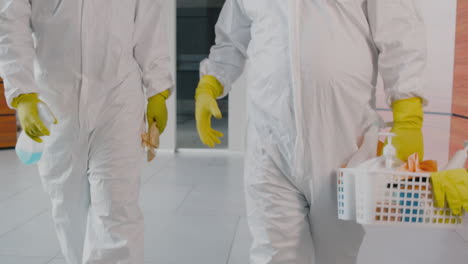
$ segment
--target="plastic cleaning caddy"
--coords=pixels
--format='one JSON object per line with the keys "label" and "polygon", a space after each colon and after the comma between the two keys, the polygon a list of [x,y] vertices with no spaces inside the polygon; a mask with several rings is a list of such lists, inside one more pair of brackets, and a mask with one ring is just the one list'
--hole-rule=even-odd
{"label": "plastic cleaning caddy", "polygon": [[[432,188],[430,181],[431,173],[398,172],[393,169],[387,169],[391,164],[380,159],[379,163],[375,163],[367,162],[367,165],[359,168],[338,169],[338,184],[340,185],[340,179],[345,179],[352,176],[355,181],[355,203],[348,203],[344,205],[347,211],[355,211],[356,218],[354,219],[359,223],[365,225],[373,225],[392,226],[405,225],[438,228],[458,228],[462,225],[463,216],[456,216],[451,213],[450,209],[446,208],[441,209],[435,208],[433,199]],[[466,159],[466,149],[457,153],[449,164],[453,164],[453,166],[464,166]],[[339,187],[338,194],[338,199],[340,199],[340,191],[346,193],[347,189]],[[339,210],[339,218],[343,219]],[[393,163],[395,169],[398,166]]]}
{"label": "plastic cleaning caddy", "polygon": [[404,225],[421,226],[443,228],[457,228],[462,222],[463,217],[452,215],[450,209],[446,208],[443,209],[435,208],[433,200],[432,187],[430,181],[430,173],[393,172],[388,170],[368,171],[365,170],[360,172],[352,172],[357,175],[355,188],[356,194],[356,221],[361,224],[368,225]]}

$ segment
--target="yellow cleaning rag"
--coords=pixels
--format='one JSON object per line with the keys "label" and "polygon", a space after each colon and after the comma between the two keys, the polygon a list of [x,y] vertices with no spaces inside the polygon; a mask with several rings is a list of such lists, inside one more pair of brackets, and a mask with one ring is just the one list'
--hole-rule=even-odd
{"label": "yellow cleaning rag", "polygon": [[420,161],[418,153],[414,153],[408,157],[408,161],[404,164],[398,169],[399,171],[410,172],[437,172],[438,170],[438,166],[437,161],[433,160]]}

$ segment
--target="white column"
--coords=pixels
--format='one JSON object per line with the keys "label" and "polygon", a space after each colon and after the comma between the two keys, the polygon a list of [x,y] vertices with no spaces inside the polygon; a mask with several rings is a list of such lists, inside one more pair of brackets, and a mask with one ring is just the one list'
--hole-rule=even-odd
{"label": "white column", "polygon": [[[169,118],[165,132],[162,136],[161,141],[161,149],[165,150],[174,151],[176,147],[176,101],[177,95],[175,89],[174,92],[170,98],[167,102],[167,105],[169,114]],[[167,16],[167,20],[169,43],[170,51],[172,55],[172,61],[173,77],[175,81],[176,79],[176,18],[176,0],[170,0],[166,1],[161,1],[165,3],[165,12],[164,12]]]}

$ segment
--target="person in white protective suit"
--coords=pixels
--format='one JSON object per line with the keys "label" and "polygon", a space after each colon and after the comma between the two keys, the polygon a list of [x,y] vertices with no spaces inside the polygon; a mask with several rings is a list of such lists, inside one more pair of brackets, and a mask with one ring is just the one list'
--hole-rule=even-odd
{"label": "person in white protective suit", "polygon": [[[4,78],[8,104],[17,109],[21,123],[27,134],[37,141],[44,135],[45,149],[39,165],[39,170],[45,190],[50,194],[54,222],[63,255],[69,264],[143,264],[144,223],[139,204],[140,179],[144,158],[141,136],[145,129],[145,109],[148,97],[148,123],[156,122],[162,132],[167,120],[167,110],[165,102],[173,85],[166,32],[162,9],[163,0],[103,1],[65,0],[0,0],[0,75]],[[59,122],[48,131],[37,116],[37,103],[41,100],[47,104]]]}
{"label": "person in white protective suit", "polygon": [[355,264],[364,233],[358,224],[338,221],[337,214],[335,171],[349,160],[359,147],[360,139],[368,128],[380,120],[375,110],[375,94],[378,72],[382,75],[389,104],[393,107],[398,140],[407,153],[422,152],[422,80],[426,59],[426,42],[423,21],[414,0],[300,0],[294,1],[272,0],[226,0],[216,27],[216,45],[212,47],[210,57],[201,64],[201,80],[196,93],[196,113],[198,129],[202,141],[211,147],[220,142],[221,133],[212,129],[210,124],[211,116],[221,118],[215,99],[228,94],[232,85],[245,69],[248,92],[248,124],[245,165],[245,178],[248,222],[253,239],[250,257],[250,264]]}

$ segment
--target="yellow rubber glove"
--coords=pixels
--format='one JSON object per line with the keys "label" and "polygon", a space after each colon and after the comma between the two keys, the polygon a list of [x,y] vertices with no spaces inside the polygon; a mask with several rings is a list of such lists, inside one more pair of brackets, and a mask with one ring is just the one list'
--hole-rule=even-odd
{"label": "yellow rubber glove", "polygon": [[393,140],[393,144],[397,151],[397,157],[401,160],[406,162],[409,156],[418,152],[420,161],[422,161],[424,157],[424,146],[422,128],[424,111],[423,113],[422,99],[415,97],[416,98],[405,99],[396,101],[392,104],[394,124],[392,131],[396,136]]}
{"label": "yellow rubber glove", "polygon": [[[37,108],[38,103],[43,103],[35,92],[30,94],[22,94],[12,100],[12,105],[17,111],[18,116],[21,126],[27,135],[32,139],[37,142],[41,143],[43,140],[39,137],[45,136],[49,136],[50,132],[42,121],[39,116],[38,107]],[[57,124],[57,120],[55,119],[55,124]]]}
{"label": "yellow rubber glove", "polygon": [[154,122],[156,122],[156,125],[162,135],[166,127],[168,119],[168,112],[166,104],[166,100],[170,97],[170,90],[165,91],[160,93],[156,95],[151,97],[148,99],[147,114],[148,127],[151,127]]}
{"label": "yellow rubber glove", "polygon": [[222,115],[217,103],[216,98],[222,95],[224,88],[220,82],[215,77],[208,75],[206,75],[201,78],[197,89],[195,98],[196,104],[196,114],[197,129],[202,143],[212,148],[221,143],[220,138],[224,136],[224,134],[211,128],[211,119],[213,116],[218,119],[222,119]]}
{"label": "yellow rubber glove", "polygon": [[455,169],[453,170],[448,170],[440,172],[434,173],[431,176],[432,189],[435,201],[435,207],[441,208],[445,207],[446,200],[448,205],[454,215],[461,215],[462,210],[468,211],[468,173],[466,169]]}

